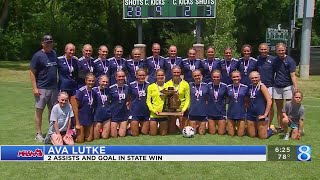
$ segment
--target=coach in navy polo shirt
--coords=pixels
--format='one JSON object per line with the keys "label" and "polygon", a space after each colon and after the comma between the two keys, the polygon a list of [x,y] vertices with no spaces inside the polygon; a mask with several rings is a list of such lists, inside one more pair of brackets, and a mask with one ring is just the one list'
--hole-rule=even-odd
{"label": "coach in navy polo shirt", "polygon": [[43,111],[46,105],[47,105],[50,114],[52,107],[56,103],[57,99],[57,58],[56,53],[53,49],[53,38],[49,35],[45,35],[42,39],[41,45],[42,49],[35,53],[32,58],[30,66],[30,76],[32,84],[33,91],[35,98],[35,109],[36,107],[35,115],[36,135],[35,139],[39,142],[43,142],[44,140],[41,131],[42,119]]}
{"label": "coach in navy polo shirt", "polygon": [[280,128],[282,128],[282,118],[283,100],[286,99],[287,101],[292,99],[293,90],[298,92],[298,89],[296,77],[295,72],[296,68],[296,64],[294,60],[289,56],[285,55],[286,49],[286,45],[282,43],[278,43],[276,47],[276,50],[277,56],[274,63],[275,74],[274,85],[274,89],[273,96],[275,100],[277,108],[277,115],[278,121],[280,125]]}

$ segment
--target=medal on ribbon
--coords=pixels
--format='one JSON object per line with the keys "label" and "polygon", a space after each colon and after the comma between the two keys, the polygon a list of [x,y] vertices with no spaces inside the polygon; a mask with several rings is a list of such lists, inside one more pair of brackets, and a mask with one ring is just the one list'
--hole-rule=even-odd
{"label": "medal on ribbon", "polygon": [[240,85],[241,87],[240,83],[239,86],[237,90],[237,93],[234,87],[234,84],[233,87],[233,93],[236,104],[238,102],[238,98],[240,90]]}
{"label": "medal on ribbon", "polygon": [[198,90],[195,84],[194,88],[195,86],[195,92],[196,100],[199,101],[199,96],[202,96],[201,84],[200,82],[199,88]]}
{"label": "medal on ribbon", "polygon": [[123,94],[124,89],[125,88],[121,87],[121,92],[120,89],[117,85],[118,89],[117,94],[118,92],[118,97],[119,103],[122,103],[120,102],[126,98],[126,97],[124,93]]}
{"label": "medal on ribbon", "polygon": [[88,105],[91,107],[93,103],[93,102],[92,89],[89,94],[89,92],[87,88],[88,87],[85,87],[86,91],[86,94],[88,98]]}
{"label": "medal on ribbon", "polygon": [[252,86],[250,93],[250,99],[255,99],[256,97],[255,98],[257,90],[260,89],[260,81],[254,89],[254,85],[250,85]]}
{"label": "medal on ribbon", "polygon": [[160,68],[160,63],[159,56],[157,59],[158,63],[156,63],[156,61],[154,57],[153,56],[153,60],[152,61],[154,65],[155,70],[161,69]]}
{"label": "medal on ribbon", "polygon": [[143,83],[141,91],[139,88],[139,86],[138,82],[136,87],[138,92],[138,98],[140,101],[142,97],[146,96],[145,89],[144,88],[145,84]]}
{"label": "medal on ribbon", "polygon": [[217,90],[216,92],[216,88],[215,90],[214,86],[213,84],[214,95],[215,100],[216,104],[218,101],[218,97],[221,83],[220,82]]}
{"label": "medal on ribbon", "polygon": [[65,60],[69,71],[69,76],[72,76],[72,71],[73,73],[74,69],[72,65],[72,57],[70,60],[70,66],[67,59],[65,56]]}
{"label": "medal on ribbon", "polygon": [[250,63],[250,58],[247,62],[247,65],[246,62],[245,64],[246,60],[244,60],[244,73],[246,76],[248,72],[248,68]]}
{"label": "medal on ribbon", "polygon": [[229,65],[228,67],[227,62],[225,59],[225,64],[227,75],[228,76],[230,76],[231,62],[231,60]]}

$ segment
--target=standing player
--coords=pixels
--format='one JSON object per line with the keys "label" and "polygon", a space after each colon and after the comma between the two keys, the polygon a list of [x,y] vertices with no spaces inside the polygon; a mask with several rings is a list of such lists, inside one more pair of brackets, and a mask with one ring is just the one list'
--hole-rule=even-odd
{"label": "standing player", "polygon": [[133,82],[130,83],[129,87],[130,101],[131,99],[130,108],[130,113],[129,113],[131,117],[130,120],[130,124],[131,132],[133,136],[138,136],[139,134],[139,123],[141,127],[141,133],[145,135],[149,133],[149,122],[150,112],[146,103],[147,89],[149,85],[149,83],[145,81],[146,79],[146,73],[144,69],[141,68],[136,71],[136,76],[137,80]]}
{"label": "standing player", "polygon": [[73,110],[73,113],[77,114],[78,112],[76,97],[76,91],[78,88],[77,82],[78,74],[78,59],[74,56],[75,52],[75,47],[73,44],[69,43],[65,46],[65,55],[63,56],[58,57],[58,62],[57,60],[58,68],[59,80],[58,87],[60,91],[63,91],[68,93],[68,97],[70,98],[70,102]]}
{"label": "standing player", "polygon": [[190,87],[190,91],[191,101],[189,109],[188,120],[189,118],[190,126],[195,129],[199,128],[197,132],[201,135],[204,135],[206,130],[206,126],[208,110],[208,103],[207,98],[208,100],[209,89],[208,84],[202,82],[202,75],[200,70],[196,70],[192,73],[194,80],[195,81],[189,83]]}
{"label": "standing player", "polygon": [[110,81],[110,85],[116,84],[117,83],[116,78],[116,73],[121,70],[124,70],[125,63],[125,59],[121,57],[123,56],[123,50],[122,46],[117,45],[114,49],[114,57],[113,57],[107,60],[111,61],[109,63]]}
{"label": "standing player", "polygon": [[99,54],[98,58],[95,60],[94,61],[94,73],[96,77],[96,84],[98,87],[99,83],[100,76],[105,75],[109,78],[109,61],[106,59],[108,55],[108,49],[105,45],[101,45],[99,48],[98,54]]}
{"label": "standing player", "polygon": [[208,102],[209,106],[208,111],[208,125],[209,133],[212,134],[216,134],[216,126],[218,126],[218,134],[223,136],[226,132],[226,98],[228,94],[227,88],[226,84],[221,82],[221,74],[220,70],[214,70],[212,74],[212,80],[213,81],[208,84],[210,91]]}
{"label": "standing player", "polygon": [[244,46],[243,44],[242,50],[243,58],[242,56],[239,60],[240,64],[239,66],[239,70],[241,73],[241,83],[248,86],[252,83],[251,82],[249,76],[249,75],[252,71],[256,71],[257,69],[257,61],[255,58],[251,57],[251,54],[252,50],[250,45],[246,44]]}
{"label": "standing player", "polygon": [[211,75],[214,70],[219,69],[220,69],[220,59],[215,57],[215,49],[212,47],[208,47],[207,50],[207,58],[202,61],[201,62],[201,66],[203,69],[203,81],[206,83],[212,82]]}
{"label": "standing player", "polygon": [[152,51],[153,55],[147,58],[145,66],[147,67],[148,73],[148,79],[147,79],[149,83],[153,83],[156,82],[156,71],[159,69],[163,69],[165,72],[167,69],[167,65],[166,61],[164,57],[160,56],[160,46],[158,43],[154,43],[152,46]]}
{"label": "standing player", "polygon": [[53,38],[49,35],[45,35],[42,39],[41,45],[42,49],[35,53],[32,58],[30,66],[30,77],[32,85],[34,97],[35,97],[35,117],[36,135],[35,139],[39,142],[43,142],[44,140],[41,130],[42,122],[42,117],[44,109],[47,105],[50,117],[51,110],[57,99],[57,93],[58,95],[57,86],[57,58],[56,53],[53,49]]}
{"label": "standing player", "polygon": [[290,134],[289,136],[288,127],[289,127],[293,130],[291,135],[292,139],[296,140],[300,139],[303,133],[304,123],[304,108],[302,104],[301,103],[303,96],[301,92],[296,90],[293,94],[293,100],[291,101],[287,101],[283,110],[283,119],[284,129],[285,135],[284,140],[289,140]]}
{"label": "standing player", "polygon": [[220,62],[221,72],[221,81],[226,84],[228,85],[233,83],[232,79],[231,78],[231,73],[234,71],[239,69],[239,63],[238,59],[233,58],[232,55],[232,49],[230,48],[225,48],[224,53],[224,60],[223,58]]}
{"label": "standing player", "polygon": [[88,73],[86,76],[85,81],[86,85],[82,87],[77,91],[76,96],[78,107],[78,114],[75,114],[77,137],[76,142],[81,143],[85,141],[89,142],[93,140],[93,125],[94,111],[96,106],[97,100],[97,96],[96,92],[91,89],[94,87],[95,79],[95,77],[93,73]]}
{"label": "standing player", "polygon": [[257,67],[259,74],[260,74],[262,83],[268,88],[268,91],[272,99],[271,104],[271,108],[269,114],[269,126],[271,125],[273,118],[274,114],[273,105],[273,95],[274,77],[275,73],[274,72],[274,63],[275,57],[271,55],[269,55],[269,46],[265,43],[263,43],[259,45],[259,52],[260,54],[257,59]]}
{"label": "standing player", "polygon": [[93,91],[95,91],[97,95],[97,101],[94,116],[94,139],[99,139],[101,136],[104,140],[105,139],[109,138],[110,132],[110,124],[111,126],[110,119],[111,119],[109,106],[110,108],[109,99],[109,90],[108,86],[109,80],[107,76],[102,74],[99,78],[99,86],[93,88]]}
{"label": "standing player", "polygon": [[[128,119],[128,92],[129,90],[128,85],[125,84],[125,72],[121,70],[120,70],[115,73],[116,82],[117,83],[111,86],[110,87],[110,100],[111,104],[110,108],[111,116],[111,137],[119,137],[117,136],[123,137],[126,135]],[[119,133],[117,129],[119,125]]]}
{"label": "standing player", "polygon": [[178,110],[179,111],[181,111],[181,115],[179,117],[175,116],[170,116],[169,119],[169,133],[173,133],[176,132],[176,121],[178,117],[180,124],[180,130],[181,130],[188,124],[187,117],[188,113],[187,110],[189,106],[190,102],[190,89],[189,85],[186,81],[181,79],[181,71],[180,67],[176,66],[172,68],[172,80],[169,81],[165,83],[166,88],[173,87],[174,89],[178,94],[181,104]]}
{"label": "standing player", "polygon": [[188,51],[188,58],[183,59],[182,62],[182,68],[184,71],[184,80],[188,82],[193,82],[192,72],[197,69],[200,69],[201,65],[201,61],[198,59],[196,59],[196,50],[192,48],[191,47]]}
{"label": "standing player", "polygon": [[282,123],[283,115],[282,117],[283,101],[284,99],[288,101],[292,99],[292,95],[293,91],[298,91],[298,86],[296,77],[295,72],[296,68],[296,64],[294,60],[289,56],[286,55],[286,45],[282,43],[278,43],[276,46],[276,50],[277,56],[275,60],[274,69],[275,67],[274,93],[273,95],[276,103],[277,109],[277,115],[279,128],[282,129]]}
{"label": "standing player", "polygon": [[247,111],[247,128],[248,136],[252,137],[256,137],[256,133],[258,133],[258,137],[262,139],[266,139],[272,135],[272,130],[268,128],[268,116],[271,106],[271,97],[266,86],[261,82],[260,78],[260,74],[256,71],[252,71],[250,74],[250,78],[252,83],[249,87],[249,95],[250,99],[249,104]]}
{"label": "standing player", "polygon": [[134,48],[131,54],[133,58],[126,61],[125,64],[125,69],[127,72],[128,84],[129,84],[136,81],[136,76],[137,70],[144,67],[145,62],[142,58],[141,60],[141,50],[138,48]]}
{"label": "standing player", "polygon": [[164,93],[159,92],[166,88],[165,87],[165,74],[164,70],[160,69],[158,69],[155,74],[156,74],[156,82],[149,85],[147,89],[147,105],[150,111],[150,135],[154,136],[157,135],[158,128],[159,126],[159,131],[160,135],[167,135],[168,131],[168,118],[165,116],[160,116],[159,113],[162,112],[164,105],[165,97]]}
{"label": "standing player", "polygon": [[227,113],[228,123],[228,134],[232,136],[236,135],[235,134],[235,130],[237,129],[237,135],[240,137],[244,136],[245,132],[245,127],[246,109],[248,100],[247,97],[248,90],[248,86],[244,85],[240,83],[241,79],[241,74],[240,72],[236,70],[231,73],[231,77],[233,82],[232,84],[228,85],[227,89],[228,93],[229,104]]}
{"label": "standing player", "polygon": [[175,66],[179,66],[181,69],[182,63],[182,58],[177,56],[177,47],[175,45],[171,45],[169,48],[169,57],[166,58],[166,62],[168,63],[168,67],[166,73],[166,81],[170,81],[168,80],[172,79],[172,68]]}
{"label": "standing player", "polygon": [[94,71],[94,66],[93,68],[94,63],[93,60],[95,60],[91,57],[92,55],[92,46],[89,44],[85,44],[83,47],[82,51],[83,55],[81,58],[79,58],[78,64],[79,72],[78,84],[78,88],[83,87],[85,84],[85,79],[87,74],[89,73],[93,73]]}
{"label": "standing player", "polygon": [[74,115],[71,107],[69,103],[68,102],[68,94],[65,92],[60,92],[58,98],[58,102],[59,103],[54,106],[53,106],[50,118],[50,123],[48,132],[45,139],[45,144],[49,144],[50,142],[54,145],[63,145],[63,143],[67,144],[68,145],[73,145],[74,143],[73,137],[69,134],[69,132],[71,125],[71,119]]}

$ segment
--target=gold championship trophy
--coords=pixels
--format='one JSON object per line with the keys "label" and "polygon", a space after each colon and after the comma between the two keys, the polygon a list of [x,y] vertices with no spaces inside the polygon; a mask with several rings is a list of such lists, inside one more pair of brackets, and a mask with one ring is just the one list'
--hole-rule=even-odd
{"label": "gold championship trophy", "polygon": [[180,109],[181,102],[178,96],[178,94],[175,90],[174,87],[168,87],[168,90],[163,89],[163,90],[159,91],[165,95],[165,100],[164,104],[163,111],[159,113],[159,115],[168,116],[176,116],[180,115],[181,112],[178,111],[179,107]]}

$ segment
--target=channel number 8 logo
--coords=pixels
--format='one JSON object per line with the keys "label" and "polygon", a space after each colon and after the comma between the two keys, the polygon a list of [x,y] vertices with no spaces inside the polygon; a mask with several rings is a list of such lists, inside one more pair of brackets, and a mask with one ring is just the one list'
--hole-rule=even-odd
{"label": "channel number 8 logo", "polygon": [[297,159],[300,161],[310,161],[311,159],[311,147],[309,146],[305,146],[306,145],[302,146],[298,146],[297,149]]}

